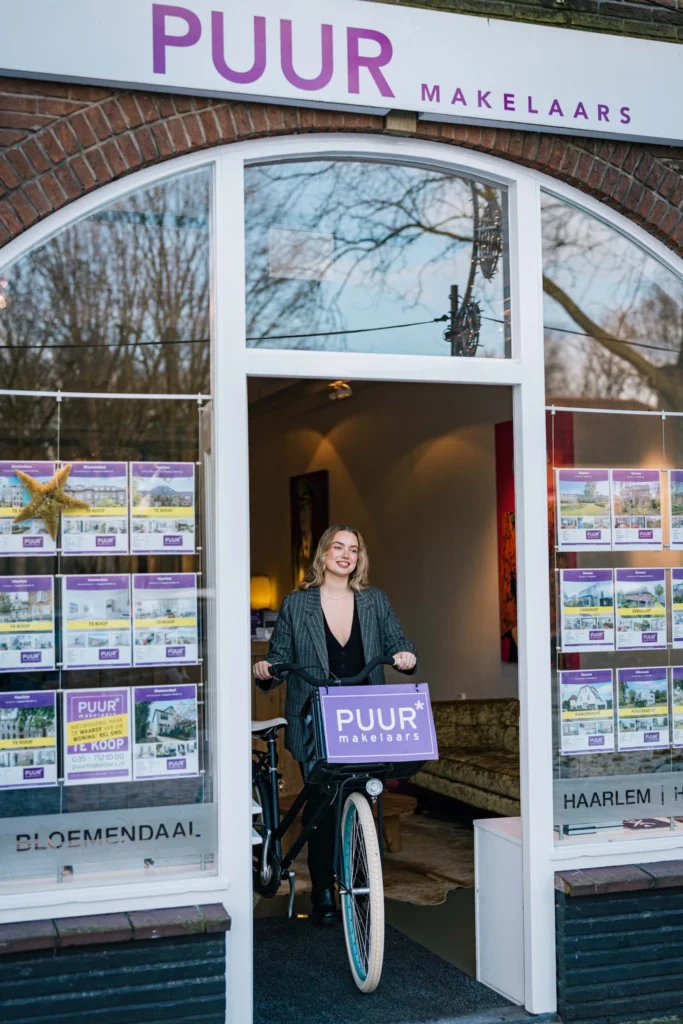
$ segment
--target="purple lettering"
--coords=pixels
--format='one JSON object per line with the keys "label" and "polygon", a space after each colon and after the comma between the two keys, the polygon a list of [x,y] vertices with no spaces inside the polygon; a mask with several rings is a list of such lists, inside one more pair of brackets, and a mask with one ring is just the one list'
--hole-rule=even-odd
{"label": "purple lettering", "polygon": [[222,77],[231,82],[241,84],[247,84],[255,82],[263,75],[266,65],[266,19],[261,16],[254,17],[254,60],[250,69],[242,72],[235,71],[228,66],[225,60],[224,16],[222,12],[212,11],[212,55],[215,68]]}
{"label": "purple lettering", "polygon": [[488,109],[492,109],[491,105],[488,101],[487,97],[490,96],[490,91],[483,92],[483,94],[481,90],[478,90],[478,107],[486,106]]}
{"label": "purple lettering", "polygon": [[280,23],[280,37],[281,63],[284,76],[289,83],[303,90],[314,91],[321,89],[328,85],[333,75],[333,27],[329,24],[321,24],[321,47],[322,53],[320,74],[313,78],[304,78],[297,74],[293,67],[293,57],[292,24],[291,20],[282,19]]}
{"label": "purple lettering", "polygon": [[574,113],[573,117],[576,118],[580,116],[588,120],[588,115],[585,107],[582,102],[579,102]]}
{"label": "purple lettering", "polygon": [[537,114],[540,112],[532,106],[533,100],[532,96],[528,96],[528,112],[532,114]]}
{"label": "purple lettering", "polygon": [[630,111],[630,107],[621,107],[620,110],[620,123],[624,124],[628,124],[631,122]]}
{"label": "purple lettering", "polygon": [[[182,47],[189,47],[194,45],[199,41],[201,34],[201,23],[199,17],[192,11],[184,7],[160,4],[154,4],[152,9],[153,27],[153,70],[155,74],[166,74],[166,50],[167,46]],[[176,36],[168,35],[166,31],[166,17],[173,17],[185,20],[187,31],[184,35]]]}
{"label": "purple lettering", "polygon": [[609,122],[609,107],[606,105],[598,104],[597,111],[598,109],[598,120],[601,121],[603,120]]}
{"label": "purple lettering", "polygon": [[452,104],[459,102],[466,106],[467,106],[467,102],[461,89],[458,86],[451,101]]}
{"label": "purple lettering", "polygon": [[554,99],[551,105],[549,112],[549,116],[557,113],[563,117],[564,115],[562,109],[558,100]]}
{"label": "purple lettering", "polygon": [[515,94],[503,93],[503,101],[504,109],[508,111],[515,111]]}
{"label": "purple lettering", "polygon": [[440,86],[436,85],[430,88],[429,86],[422,82],[421,89],[421,98],[423,102],[440,102]]}
{"label": "purple lettering", "polygon": [[[365,67],[370,73],[382,97],[395,97],[380,69],[391,61],[393,54],[393,49],[390,39],[384,34],[374,30],[349,27],[347,31],[348,89],[350,93],[358,94],[360,90],[360,68]],[[369,40],[378,44],[380,48],[379,54],[375,56],[362,56],[359,51],[359,44],[361,40]]]}

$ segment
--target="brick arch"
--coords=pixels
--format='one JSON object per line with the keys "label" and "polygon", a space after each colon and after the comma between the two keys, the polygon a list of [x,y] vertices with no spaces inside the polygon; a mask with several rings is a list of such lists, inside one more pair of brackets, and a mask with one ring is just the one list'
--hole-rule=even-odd
{"label": "brick arch", "polygon": [[[379,116],[229,101],[5,78],[0,83],[0,246],[61,207],[111,181],[179,155],[245,139],[310,132],[392,133]],[[683,149],[483,127],[419,121],[412,137],[478,150],[548,173],[609,204],[683,256]]]}

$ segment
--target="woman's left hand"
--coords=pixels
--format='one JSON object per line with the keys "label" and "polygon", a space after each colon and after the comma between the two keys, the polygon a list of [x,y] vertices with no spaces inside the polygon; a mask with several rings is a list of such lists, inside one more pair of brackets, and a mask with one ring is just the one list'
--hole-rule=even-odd
{"label": "woman's left hand", "polygon": [[393,656],[394,658],[394,667],[400,671],[410,671],[415,667],[417,659],[415,655],[411,652],[399,652]]}

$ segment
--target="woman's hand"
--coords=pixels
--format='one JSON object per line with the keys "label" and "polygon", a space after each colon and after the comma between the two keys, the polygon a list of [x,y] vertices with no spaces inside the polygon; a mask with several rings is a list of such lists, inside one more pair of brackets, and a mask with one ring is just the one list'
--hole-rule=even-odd
{"label": "woman's hand", "polygon": [[394,658],[394,667],[400,671],[410,671],[415,667],[417,659],[415,655],[411,652],[399,652],[393,656]]}
{"label": "woman's hand", "polygon": [[270,670],[271,666],[269,662],[264,660],[255,664],[253,667],[253,675],[257,680],[265,682],[273,678]]}

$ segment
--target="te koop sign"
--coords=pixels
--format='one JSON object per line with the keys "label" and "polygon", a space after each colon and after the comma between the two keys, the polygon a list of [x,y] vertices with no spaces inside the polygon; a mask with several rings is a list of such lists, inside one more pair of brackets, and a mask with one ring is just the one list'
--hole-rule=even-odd
{"label": "te koop sign", "polygon": [[438,750],[429,694],[428,683],[328,688],[320,691],[320,699],[328,763],[365,763],[415,761],[438,759]]}

